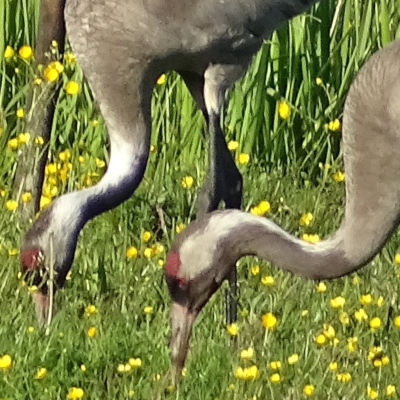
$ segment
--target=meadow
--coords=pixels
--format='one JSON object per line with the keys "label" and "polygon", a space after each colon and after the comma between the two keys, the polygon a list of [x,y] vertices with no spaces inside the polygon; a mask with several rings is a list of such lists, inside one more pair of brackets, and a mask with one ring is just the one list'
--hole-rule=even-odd
{"label": "meadow", "polygon": [[[24,130],[26,119],[26,95],[30,84],[46,84],[46,77],[35,76],[34,58],[30,52],[38,18],[38,0],[0,0],[0,150],[0,399],[54,400],[59,399],[197,399],[205,400],[374,399],[400,398],[399,370],[400,366],[400,261],[398,233],[368,266],[348,277],[328,282],[311,282],[280,271],[269,263],[250,257],[240,261],[238,269],[240,295],[238,323],[227,327],[224,321],[224,287],[203,310],[194,328],[189,358],[181,382],[175,387],[164,377],[169,367],[169,297],[163,274],[165,256],[175,235],[194,218],[197,193],[205,178],[207,147],[204,122],[186,89],[175,72],[161,76],[154,90],[152,150],[146,175],[135,195],[121,206],[94,219],[82,230],[74,264],[65,286],[57,295],[58,312],[47,335],[37,327],[30,293],[37,289],[24,284],[19,273],[19,243],[30,222],[21,219],[21,206],[33,200],[29,192],[13,195],[12,186],[20,151],[31,143],[40,151],[42,142]],[[341,119],[346,93],[356,73],[370,54],[400,36],[400,0],[326,0],[280,29],[264,45],[246,76],[231,91],[224,124],[226,139],[244,177],[244,210],[272,219],[293,234],[314,242],[330,235],[339,225],[343,214],[345,173],[340,155]],[[108,146],[104,122],[98,111],[71,49],[67,49],[65,60],[57,76],[61,91],[57,107],[41,204],[43,209],[62,193],[93,185],[100,179],[108,163]]]}

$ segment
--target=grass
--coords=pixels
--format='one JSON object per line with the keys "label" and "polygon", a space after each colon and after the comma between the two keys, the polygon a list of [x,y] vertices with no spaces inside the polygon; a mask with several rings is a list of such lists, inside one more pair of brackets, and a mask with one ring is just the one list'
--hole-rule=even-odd
{"label": "grass", "polygon": [[[25,107],[27,84],[31,78],[31,65],[14,56],[9,62],[1,58],[0,109],[1,147],[0,191],[0,357],[9,354],[12,359],[12,368],[0,370],[0,399],[65,399],[70,387],[82,387],[87,399],[264,399],[302,399],[304,385],[314,385],[316,399],[346,399],[387,398],[386,391],[398,382],[400,330],[393,321],[400,313],[398,290],[400,268],[394,261],[398,240],[398,233],[367,268],[352,276],[326,283],[326,288],[279,271],[269,264],[253,258],[242,259],[239,267],[240,301],[239,334],[230,337],[224,324],[223,291],[219,291],[202,313],[194,330],[186,375],[178,387],[172,389],[163,377],[169,367],[168,340],[169,333],[168,310],[170,302],[163,276],[162,263],[177,228],[193,219],[196,194],[205,176],[205,143],[201,135],[204,123],[186,89],[175,74],[169,73],[165,84],[156,85],[153,100],[153,149],[145,178],[134,197],[121,206],[89,223],[82,232],[70,278],[57,298],[59,310],[47,336],[37,328],[28,288],[19,279],[18,247],[20,238],[28,227],[19,218],[18,210],[7,210],[8,200],[22,201],[22,196],[11,200],[11,187],[22,142],[18,134],[24,131],[24,118],[16,117],[16,109]],[[238,142],[235,158],[242,152],[250,154],[250,163],[240,165],[245,181],[244,208],[248,210],[264,199],[272,203],[268,216],[297,236],[307,233],[326,237],[338,227],[343,214],[344,184],[333,180],[333,174],[342,169],[339,152],[340,130],[332,131],[326,125],[340,117],[347,90],[356,72],[370,53],[398,36],[400,0],[355,0],[346,2],[324,1],[309,14],[297,18],[274,34],[254,60],[253,67],[231,93],[225,123],[227,138]],[[69,96],[63,89],[57,107],[49,164],[44,201],[50,201],[59,194],[96,183],[104,171],[103,161],[107,161],[107,144],[103,119],[97,113],[79,67],[73,63],[67,63],[61,79],[63,86],[72,79],[83,84],[79,95]],[[4,35],[0,35],[0,55],[8,44],[16,48],[32,41],[38,10],[38,2],[0,0],[0,26],[4,26]],[[251,382],[235,378],[236,367],[258,366],[260,376]],[[266,330],[260,321],[266,312],[273,312],[279,321],[276,329]],[[118,372],[118,366],[127,364],[129,358],[140,358],[142,365],[127,372]],[[290,106],[290,115],[285,120],[279,117],[277,110],[281,100]],[[240,360],[239,351],[253,347],[256,355],[252,360]],[[157,244],[164,246],[165,250],[146,258],[143,252]],[[344,308],[334,309],[330,301],[340,295],[346,300]],[[309,226],[300,226],[300,217],[310,211],[314,216]],[[183,189],[181,182],[186,175],[195,178],[193,187]],[[128,258],[125,251],[132,246],[140,250],[137,258]],[[161,228],[157,207],[163,209],[166,231]],[[85,307],[94,304],[98,313],[87,317]],[[46,368],[47,376],[36,380],[35,375],[40,368]],[[381,322],[380,328],[372,329],[369,324],[377,316]],[[371,304],[362,304],[360,297],[371,293]],[[151,240],[146,243],[141,239],[144,231],[152,232]],[[373,346],[382,346],[382,354],[370,355]],[[263,284],[265,275],[274,277],[272,286]],[[319,346],[315,340],[321,333],[327,341]],[[298,354],[298,363],[290,364],[287,357]],[[87,336],[90,326],[98,330],[94,338]],[[272,361],[281,361],[280,370],[273,370]],[[359,321],[360,307],[368,317]],[[330,370],[332,362],[338,362],[337,370]],[[17,138],[17,148],[8,145]],[[145,313],[145,307],[152,307],[152,312]]]}

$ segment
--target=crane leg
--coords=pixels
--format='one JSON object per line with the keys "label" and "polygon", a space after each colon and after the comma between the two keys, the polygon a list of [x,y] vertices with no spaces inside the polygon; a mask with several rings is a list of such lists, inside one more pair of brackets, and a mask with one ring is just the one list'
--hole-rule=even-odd
{"label": "crane leg", "polygon": [[[209,144],[209,161],[206,181],[199,193],[196,207],[198,219],[210,212],[216,210],[223,200],[227,208],[240,208],[242,200],[242,177],[236,166],[225,140],[224,134],[221,128],[221,113],[223,96],[226,89],[215,76],[225,78],[223,71],[224,66],[212,66],[207,73],[208,81],[202,76],[193,72],[181,71],[180,73],[197,104],[202,111],[207,123],[210,137]],[[237,274],[235,268],[228,277],[229,287],[226,293],[226,322],[229,324],[237,320]],[[210,99],[217,99],[217,105]],[[208,93],[208,108],[206,97]]]}

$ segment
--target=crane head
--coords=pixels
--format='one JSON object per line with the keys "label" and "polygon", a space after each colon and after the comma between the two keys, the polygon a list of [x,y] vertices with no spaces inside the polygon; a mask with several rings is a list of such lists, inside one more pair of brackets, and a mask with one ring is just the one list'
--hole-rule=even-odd
{"label": "crane head", "polygon": [[215,225],[208,216],[207,218],[195,221],[177,236],[170,252],[167,257],[165,268],[165,275],[169,291],[173,301],[170,314],[171,330],[170,350],[172,366],[171,370],[173,381],[178,378],[186,360],[193,323],[201,310],[222,283],[237,261],[237,255],[234,250],[229,254],[225,253],[226,246],[221,245],[224,238],[223,231],[214,229]]}
{"label": "crane head", "polygon": [[54,295],[57,289],[63,286],[68,272],[72,264],[76,246],[78,233],[75,218],[63,219],[57,218],[59,214],[56,209],[56,201],[54,204],[45,209],[22,239],[20,256],[21,270],[24,278],[29,285],[35,285],[38,289],[33,295],[33,299],[35,306],[37,319],[40,326],[44,326],[50,320],[49,313],[53,314],[53,310],[50,310],[51,299],[51,295]]}

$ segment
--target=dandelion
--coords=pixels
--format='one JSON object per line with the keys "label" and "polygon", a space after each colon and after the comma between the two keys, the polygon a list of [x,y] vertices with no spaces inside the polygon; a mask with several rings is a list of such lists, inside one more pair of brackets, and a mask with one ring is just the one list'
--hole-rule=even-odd
{"label": "dandelion", "polygon": [[259,265],[256,265],[251,267],[251,271],[252,275],[256,276],[257,275],[260,273],[260,269]]}
{"label": "dandelion", "polygon": [[245,360],[249,360],[253,358],[255,353],[253,348],[251,347],[247,348],[249,349],[245,349],[240,352],[240,358]]}
{"label": "dandelion", "polygon": [[13,363],[11,356],[7,354],[5,354],[1,357],[0,358],[0,370],[4,370],[2,371],[8,370],[12,367],[12,363]]}
{"label": "dandelion", "polygon": [[24,118],[25,114],[25,110],[22,108],[18,108],[16,111],[16,116],[19,118]]}
{"label": "dandelion", "polygon": [[306,212],[308,213],[303,214],[300,219],[300,225],[305,226],[309,226],[311,223],[313,219],[313,214],[310,212]]}
{"label": "dandelion", "polygon": [[240,367],[237,367],[234,372],[234,374],[237,379],[246,380],[252,380],[256,379],[259,375],[259,371],[258,367],[254,365],[254,366],[244,368]]}
{"label": "dandelion", "polygon": [[14,256],[18,254],[18,249],[16,248],[11,248],[8,250],[8,254],[11,256]]}
{"label": "dandelion", "polygon": [[336,309],[341,308],[344,306],[346,301],[344,297],[340,296],[338,296],[330,300],[330,304],[332,308]]}
{"label": "dandelion", "polygon": [[370,328],[374,329],[378,329],[382,326],[382,322],[380,318],[379,317],[375,317],[371,319],[369,323]]}
{"label": "dandelion", "polygon": [[336,371],[338,368],[338,363],[336,362],[331,362],[329,365],[329,369],[332,371]]}
{"label": "dandelion", "polygon": [[332,325],[328,324],[324,324],[324,329],[323,333],[325,337],[329,339],[333,339],[334,338],[336,333],[335,330]]}
{"label": "dandelion", "polygon": [[194,183],[194,181],[193,177],[189,176],[184,176],[181,182],[182,187],[188,189],[192,187]]}
{"label": "dandelion", "polygon": [[137,258],[138,254],[138,249],[136,247],[132,246],[131,246],[127,248],[126,253],[127,258]]}
{"label": "dandelion", "polygon": [[68,52],[64,54],[64,59],[66,63],[70,64],[74,64],[76,62],[76,58],[75,54],[71,52]]}
{"label": "dandelion", "polygon": [[334,119],[328,123],[328,129],[331,131],[335,132],[339,130],[340,130],[341,126],[339,119]]}
{"label": "dandelion", "polygon": [[280,369],[282,365],[280,361],[272,361],[271,363],[270,361],[269,367],[274,370]]}
{"label": "dandelion", "polygon": [[336,182],[340,183],[344,181],[345,179],[345,173],[340,171],[337,171],[337,172],[333,174],[333,178]]}
{"label": "dandelion", "polygon": [[154,252],[152,248],[145,248],[143,252],[144,257],[147,257],[145,258],[150,259],[154,254]]}
{"label": "dandelion", "polygon": [[400,265],[400,253],[396,253],[395,258],[394,260],[396,264]]}
{"label": "dandelion", "polygon": [[142,240],[145,242],[147,242],[151,239],[152,235],[151,233],[152,232],[147,231],[143,232],[142,236]]}
{"label": "dandelion", "polygon": [[263,276],[261,280],[261,283],[266,286],[270,286],[274,285],[275,281],[273,276],[267,275],[269,276]]}
{"label": "dandelion", "polygon": [[315,340],[315,342],[319,345],[324,345],[326,342],[326,336],[324,334],[320,334],[316,336],[314,340]]}
{"label": "dandelion", "polygon": [[319,77],[317,77],[316,79],[316,83],[319,87],[320,86],[323,84],[323,80]]}
{"label": "dandelion", "polygon": [[396,393],[396,389],[395,385],[389,384],[386,388],[385,394],[387,395],[385,396],[394,396]]}
{"label": "dandelion", "polygon": [[153,307],[151,306],[145,306],[143,310],[144,313],[147,314],[152,314],[153,312]]}
{"label": "dandelion", "polygon": [[44,140],[42,136],[36,136],[34,140],[35,145],[42,146],[44,144]]}
{"label": "dandelion", "polygon": [[12,138],[14,139],[10,139],[7,144],[8,146],[11,150],[15,150],[17,149],[19,145],[18,140],[17,138]]}
{"label": "dandelion", "polygon": [[97,335],[97,328],[93,326],[91,327],[87,330],[87,336],[90,338],[95,338]]}
{"label": "dandelion", "polygon": [[77,387],[73,387],[69,389],[67,394],[67,398],[71,400],[78,400],[83,398],[84,394],[84,392],[82,388]]}
{"label": "dandelion", "polygon": [[350,373],[346,372],[344,373],[338,373],[337,376],[337,380],[340,382],[345,383],[350,381],[351,379],[352,378]]}
{"label": "dandelion", "polygon": [[292,365],[298,362],[299,361],[299,357],[298,354],[295,353],[293,354],[292,355],[288,357],[288,362],[291,366]]}
{"label": "dandelion", "polygon": [[356,350],[357,350],[358,344],[357,346],[358,338],[356,337],[352,337],[347,339],[347,349],[352,352]]}
{"label": "dandelion", "polygon": [[272,313],[268,312],[262,316],[262,322],[263,326],[267,329],[274,329],[277,325],[278,322],[276,316]]}
{"label": "dandelion", "polygon": [[18,140],[19,144],[25,144],[29,142],[31,136],[30,133],[20,133],[18,136]]}
{"label": "dandelion", "polygon": [[349,323],[349,317],[348,313],[344,312],[341,312],[339,316],[339,319],[342,324],[345,325]]}
{"label": "dandelion", "polygon": [[253,215],[257,216],[261,216],[262,214],[261,210],[256,206],[255,207],[251,207],[250,209],[250,213]]}
{"label": "dandelion", "polygon": [[316,284],[316,290],[321,293],[326,291],[327,289],[326,285],[325,283],[321,281],[317,286]]}
{"label": "dandelion", "polygon": [[368,315],[363,308],[358,309],[360,310],[355,311],[354,316],[357,321],[367,320],[368,319]]}
{"label": "dandelion", "polygon": [[105,161],[101,159],[97,158],[96,157],[95,162],[97,167],[100,168],[104,168],[105,166]]}
{"label": "dandelion", "polygon": [[14,200],[8,200],[5,205],[7,209],[7,210],[12,211],[16,210],[18,206],[18,202]]}
{"label": "dandelion", "polygon": [[384,299],[383,296],[379,296],[377,300],[376,299],[376,303],[378,307],[382,307],[384,303]]}
{"label": "dandelion", "polygon": [[68,95],[75,95],[79,93],[80,89],[80,84],[77,82],[72,80],[68,82],[65,87],[65,90]]}
{"label": "dandelion", "polygon": [[19,48],[18,52],[20,57],[25,60],[28,61],[33,57],[33,50],[31,46],[27,45],[23,45],[23,46]]}
{"label": "dandelion", "polygon": [[368,305],[372,303],[373,302],[373,298],[371,294],[365,294],[360,297],[360,300],[361,304],[366,305]]}
{"label": "dandelion", "polygon": [[54,82],[58,80],[60,74],[57,69],[57,68],[54,67],[54,65],[50,64],[44,69],[43,74],[45,79],[50,82]]}
{"label": "dandelion", "polygon": [[290,107],[287,102],[282,100],[278,104],[278,113],[280,118],[284,120],[288,119],[289,118],[291,114],[291,110]]}
{"label": "dandelion", "polygon": [[303,240],[308,242],[312,244],[318,243],[320,240],[320,238],[318,234],[310,234],[304,233],[302,236],[302,238]]}
{"label": "dandelion", "polygon": [[161,85],[165,84],[167,79],[166,74],[161,74],[157,80],[157,84],[160,85]]}
{"label": "dandelion", "polygon": [[227,146],[230,151],[234,151],[238,149],[239,145],[240,144],[236,141],[232,140],[227,143]]}
{"label": "dandelion", "polygon": [[128,363],[131,367],[136,369],[141,367],[142,365],[142,360],[139,358],[129,358]]}
{"label": "dandelion", "polygon": [[394,323],[397,328],[400,328],[400,315],[396,316],[394,319]]}
{"label": "dandelion", "polygon": [[250,155],[246,153],[240,153],[237,158],[239,163],[239,164],[243,165],[247,165],[249,163],[250,159]]}
{"label": "dandelion", "polygon": [[233,336],[237,336],[239,332],[239,327],[237,323],[232,323],[227,325],[226,329],[229,335]]}
{"label": "dandelion", "polygon": [[40,380],[44,379],[47,376],[48,372],[46,368],[43,367],[38,369],[35,375],[35,379]]}
{"label": "dandelion", "polygon": [[14,57],[15,53],[14,49],[11,46],[7,45],[4,51],[4,58],[8,61],[12,59]]}
{"label": "dandelion", "polygon": [[90,305],[86,306],[84,311],[86,316],[91,316],[97,314],[98,311],[95,305],[91,304],[88,304]]}
{"label": "dandelion", "polygon": [[176,227],[176,229],[175,229],[177,233],[180,233],[186,226],[185,224],[181,223],[179,223]]}
{"label": "dandelion", "polygon": [[270,376],[270,381],[273,383],[277,383],[281,382],[282,379],[280,374],[279,373],[275,373]]}
{"label": "dandelion", "polygon": [[51,200],[52,202],[51,198],[50,198],[46,196],[41,196],[40,203],[40,208],[43,209],[47,207],[49,204],[50,206]]}
{"label": "dandelion", "polygon": [[262,216],[263,215],[264,215],[270,211],[271,207],[270,203],[268,201],[264,200],[262,202],[261,200],[257,207],[260,211]]}
{"label": "dandelion", "polygon": [[71,151],[69,149],[65,149],[67,150],[62,151],[58,154],[58,158],[62,161],[68,161],[71,157]]}
{"label": "dandelion", "polygon": [[27,328],[27,332],[29,333],[33,333],[35,330],[36,329],[32,326],[30,326]]}
{"label": "dandelion", "polygon": [[303,387],[303,394],[309,397],[313,395],[315,391],[315,387],[313,385],[309,384],[308,384]]}

